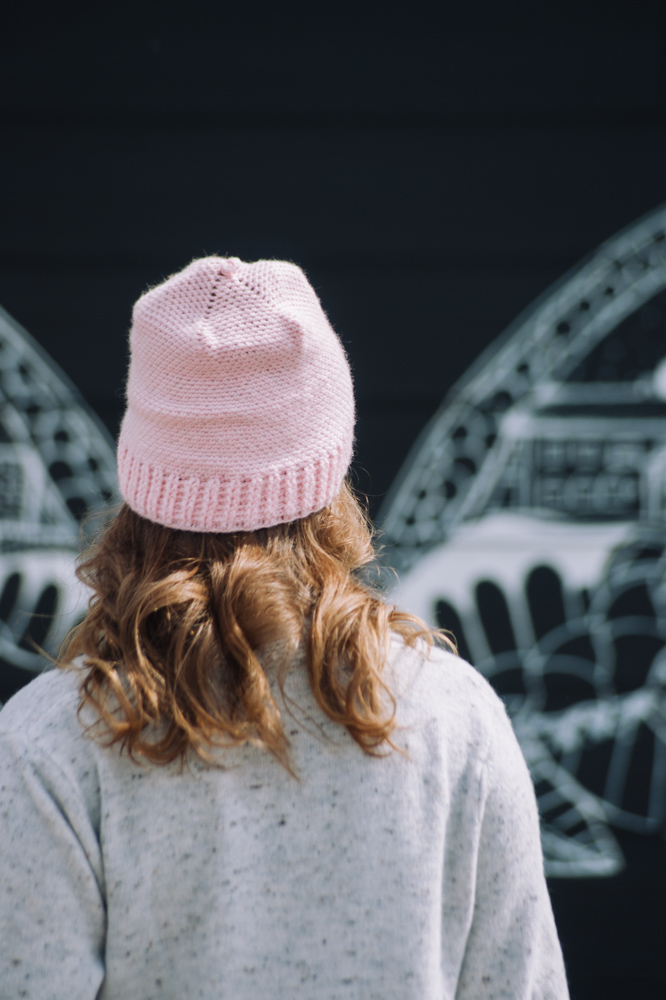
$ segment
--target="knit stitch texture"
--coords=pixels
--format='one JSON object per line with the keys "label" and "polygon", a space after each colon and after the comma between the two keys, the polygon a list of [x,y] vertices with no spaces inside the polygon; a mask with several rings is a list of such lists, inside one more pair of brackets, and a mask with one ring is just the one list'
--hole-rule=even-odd
{"label": "knit stitch texture", "polygon": [[437,650],[428,657],[395,643],[385,677],[398,699],[395,740],[403,751],[374,758],[364,754],[344,729],[324,715],[313,697],[301,657],[286,676],[284,698],[272,669],[267,673],[288,731],[298,781],[271,755],[251,744],[220,751],[219,768],[192,759],[188,766],[139,764],[115,747],[102,746],[85,736],[84,727],[96,719],[90,708],[77,716],[79,671],[51,671],[21,690],[0,714],[0,997],[33,1000],[458,1000],[568,1000],[562,957],[544,878],[537,809],[530,777],[503,707],[483,678],[452,654]]}
{"label": "knit stitch texture", "polygon": [[339,491],[352,456],[354,405],[351,375],[345,353],[302,269],[290,262],[263,260],[247,264],[235,258],[202,257],[142,296],[135,305],[130,340],[131,358],[127,392],[128,404],[117,449],[120,490],[127,503],[140,515],[171,528],[208,532],[253,530],[301,518],[328,505]]}

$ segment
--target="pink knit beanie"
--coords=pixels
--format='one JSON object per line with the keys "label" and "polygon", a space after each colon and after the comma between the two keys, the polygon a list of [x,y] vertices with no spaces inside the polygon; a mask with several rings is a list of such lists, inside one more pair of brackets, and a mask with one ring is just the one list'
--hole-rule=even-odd
{"label": "pink knit beanie", "polygon": [[171,528],[208,532],[252,530],[301,518],[328,505],[338,493],[351,460],[354,418],[353,388],[346,355],[303,271],[292,263],[270,260],[245,263],[235,258],[207,257],[194,262],[142,296],[134,306],[126,410],[118,447],[119,484],[123,498],[140,515]]}

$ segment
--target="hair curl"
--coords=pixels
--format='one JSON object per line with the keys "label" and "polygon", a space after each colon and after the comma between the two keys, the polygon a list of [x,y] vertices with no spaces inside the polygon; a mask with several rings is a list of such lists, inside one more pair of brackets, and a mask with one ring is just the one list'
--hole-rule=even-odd
{"label": "hair curl", "polygon": [[80,708],[91,704],[98,716],[97,738],[108,744],[120,743],[130,754],[162,765],[193,752],[210,761],[213,748],[253,742],[271,751],[290,771],[289,744],[262,662],[262,649],[274,642],[284,652],[277,679],[282,690],[289,663],[303,645],[309,681],[316,702],[328,717],[343,726],[366,753],[377,754],[384,743],[391,747],[397,701],[382,677],[392,633],[412,645],[421,637],[431,644],[436,634],[416,617],[389,606],[359,578],[358,571],[374,559],[370,524],[347,483],[332,505],[303,519],[251,532],[208,534],[169,529],[142,518],[124,504],[81,561],[76,574],[93,591],[86,619],[69,635],[58,660],[63,667],[82,654],[86,668],[80,688]]}

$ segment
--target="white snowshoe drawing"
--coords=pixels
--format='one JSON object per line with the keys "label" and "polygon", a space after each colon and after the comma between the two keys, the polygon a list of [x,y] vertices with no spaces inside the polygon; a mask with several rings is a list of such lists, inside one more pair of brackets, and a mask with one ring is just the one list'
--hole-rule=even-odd
{"label": "white snowshoe drawing", "polygon": [[48,665],[36,646],[54,655],[67,632],[85,609],[87,596],[74,577],[74,563],[81,544],[82,519],[90,511],[100,510],[116,494],[115,449],[108,433],[64,375],[17,322],[0,309],[0,703]]}
{"label": "white snowshoe drawing", "polygon": [[611,826],[650,834],[666,827],[666,618],[663,545],[666,532],[666,210],[664,205],[604,244],[531,307],[491,346],[450,394],[415,445],[384,506],[381,518],[390,561],[400,574],[395,601],[455,633],[463,653],[488,677],[505,700],[533,775],[543,822],[543,843],[548,875],[564,877],[613,875],[624,863]]}

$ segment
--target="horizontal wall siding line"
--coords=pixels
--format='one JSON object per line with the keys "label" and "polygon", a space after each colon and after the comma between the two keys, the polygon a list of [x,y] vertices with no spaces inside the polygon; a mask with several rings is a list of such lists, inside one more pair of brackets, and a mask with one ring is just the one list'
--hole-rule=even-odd
{"label": "horizontal wall siding line", "polygon": [[[389,255],[376,254],[340,256],[301,254],[297,262],[306,269],[325,270],[332,273],[361,274],[392,272],[401,274],[430,272],[434,274],[458,272],[500,272],[553,270],[559,273],[572,265],[572,255],[486,253],[482,251],[478,254],[462,253],[439,255],[420,255],[416,253]],[[40,249],[0,249],[0,268],[20,270],[25,269],[69,272],[73,270],[90,272],[129,271],[145,268],[152,274],[157,271],[183,266],[187,261],[173,253],[161,255],[146,251],[134,252],[128,247],[127,251],[109,254],[92,247],[89,253]],[[589,249],[581,244],[579,257]]]}
{"label": "horizontal wall siding line", "polygon": [[96,108],[20,106],[16,103],[0,106],[0,126],[23,132],[35,129],[68,129],[74,131],[164,131],[185,133],[223,130],[236,133],[264,131],[285,133],[350,132],[403,134],[415,131],[457,135],[479,134],[544,133],[577,134],[627,132],[632,133],[661,131],[666,123],[666,102],[656,102],[651,106],[628,107],[581,110],[569,106],[558,109],[444,111],[440,110],[291,110],[282,106],[276,109],[202,110],[167,108],[163,109],[134,107]]}

